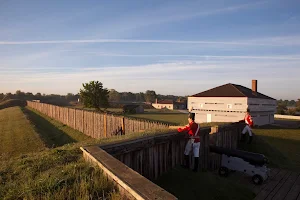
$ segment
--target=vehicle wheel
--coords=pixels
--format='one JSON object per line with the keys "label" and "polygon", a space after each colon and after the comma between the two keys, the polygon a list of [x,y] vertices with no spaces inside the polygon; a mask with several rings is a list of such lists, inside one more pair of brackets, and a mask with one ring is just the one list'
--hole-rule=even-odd
{"label": "vehicle wheel", "polygon": [[227,177],[229,173],[229,171],[227,167],[220,167],[219,171],[219,175],[225,177]]}
{"label": "vehicle wheel", "polygon": [[253,176],[252,179],[253,183],[256,185],[261,185],[263,181],[263,180],[262,176],[261,176],[257,174]]}

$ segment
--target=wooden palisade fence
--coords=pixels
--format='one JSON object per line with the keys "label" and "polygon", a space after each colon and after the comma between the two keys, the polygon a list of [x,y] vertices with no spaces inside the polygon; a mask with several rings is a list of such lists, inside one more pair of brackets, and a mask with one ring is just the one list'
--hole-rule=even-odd
{"label": "wooden palisade fence", "polygon": [[122,134],[129,133],[137,132],[149,129],[162,129],[170,127],[168,124],[157,122],[153,122],[145,120],[132,119],[121,116],[115,116],[111,114],[100,113],[78,109],[69,108],[63,107],[42,103],[27,101],[27,105],[32,108],[46,115],[51,118],[56,120],[81,132],[91,137],[99,139],[100,138],[110,137],[121,132]]}
{"label": "wooden palisade fence", "polygon": [[[113,144],[106,145],[98,147],[104,150],[129,167],[151,180],[157,178],[162,174],[173,168],[177,165],[182,164],[184,159],[183,154],[186,142],[184,135],[185,134],[173,132],[167,134],[152,136],[135,140]],[[209,145],[214,145],[229,148],[236,149],[241,131],[243,127],[243,124],[237,123],[235,124],[209,128],[201,128],[200,131],[201,138],[200,155],[200,169],[209,170],[214,170],[220,168],[220,155],[209,152]],[[193,167],[193,159],[190,159],[190,166]]]}

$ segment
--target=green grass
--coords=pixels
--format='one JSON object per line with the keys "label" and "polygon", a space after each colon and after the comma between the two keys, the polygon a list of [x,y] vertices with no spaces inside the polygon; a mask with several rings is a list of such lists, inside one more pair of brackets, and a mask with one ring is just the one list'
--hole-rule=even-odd
{"label": "green grass", "polygon": [[[163,113],[165,112],[159,112],[155,113],[151,112],[142,114],[138,114],[128,115],[127,116],[134,118],[150,120],[155,121],[160,121],[160,122],[173,124],[179,126],[184,126],[188,124],[188,114],[181,113],[174,111],[176,112],[169,112]],[[225,124],[228,124],[224,122],[212,122],[210,123],[201,123],[201,127],[207,127]]]}
{"label": "green grass", "polygon": [[54,147],[61,146],[65,144],[78,142],[82,141],[93,140],[92,138],[85,135],[80,132],[73,129],[57,121],[50,118],[43,114],[28,107],[24,107],[26,108],[22,108],[22,109],[24,113],[30,120],[34,126],[36,131],[40,134],[47,147]]}
{"label": "green grass", "polygon": [[23,153],[27,153],[40,151],[45,149],[46,147],[39,135],[34,129],[30,122],[23,113],[19,107],[13,107],[0,110],[0,160],[20,155]]}
{"label": "green grass", "polygon": [[238,183],[234,180],[229,179],[220,177],[217,175],[210,172],[201,172],[195,173],[191,171],[183,169],[180,167],[176,167],[176,168],[168,172],[160,177],[154,182],[174,195],[179,199],[184,200],[196,200],[200,199],[215,200],[219,199],[222,200],[249,200],[255,197],[254,193],[247,187],[243,185]]}
{"label": "green grass", "polygon": [[245,150],[264,154],[270,161],[270,167],[277,167],[300,172],[300,129],[285,129],[277,127],[268,126],[267,128],[254,129],[255,137],[252,144],[250,145],[245,144],[241,144],[239,148]]}
{"label": "green grass", "polygon": [[[98,141],[88,137],[56,121],[43,117],[41,113],[25,108],[14,107],[4,109],[0,111],[0,148],[2,155],[0,162],[0,199],[121,199],[120,195],[115,189],[111,182],[105,177],[99,169],[92,167],[82,159],[82,153],[79,149],[80,146],[99,143]],[[46,148],[50,146],[55,148]]]}
{"label": "green grass", "polygon": [[82,159],[80,150],[77,148],[75,149],[71,146],[67,146],[45,151],[29,156],[24,156],[19,158],[15,158],[5,162],[0,162],[0,199],[88,199],[103,199],[104,197],[107,199],[121,199],[116,189],[113,185],[102,173],[99,168],[92,167]]}

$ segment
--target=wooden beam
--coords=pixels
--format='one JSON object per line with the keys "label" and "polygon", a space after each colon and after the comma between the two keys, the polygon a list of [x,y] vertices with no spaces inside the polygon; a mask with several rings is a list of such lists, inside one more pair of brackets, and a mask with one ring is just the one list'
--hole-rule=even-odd
{"label": "wooden beam", "polygon": [[101,168],[106,175],[107,175],[109,179],[113,180],[121,189],[125,190],[125,194],[128,198],[133,199],[132,198],[139,200],[151,200],[155,199],[160,200],[173,200],[177,199],[176,197],[165,190],[144,177],[119,161],[100,148],[96,146],[87,147],[86,148],[80,147],[83,152],[85,159],[91,162]]}

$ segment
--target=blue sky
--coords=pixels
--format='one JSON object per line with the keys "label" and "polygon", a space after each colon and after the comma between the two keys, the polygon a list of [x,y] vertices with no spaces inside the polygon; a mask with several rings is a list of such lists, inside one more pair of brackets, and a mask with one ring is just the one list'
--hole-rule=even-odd
{"label": "blue sky", "polygon": [[0,92],[14,92],[19,89],[23,91],[62,94],[69,92],[77,93],[84,83],[93,80],[100,80],[106,88],[122,91],[141,92],[150,89],[162,94],[191,95],[229,82],[251,87],[251,79],[257,79],[259,92],[280,99],[300,99],[300,2],[296,0],[292,1],[236,1],[229,0],[223,1],[66,1],[8,1],[0,0]]}

